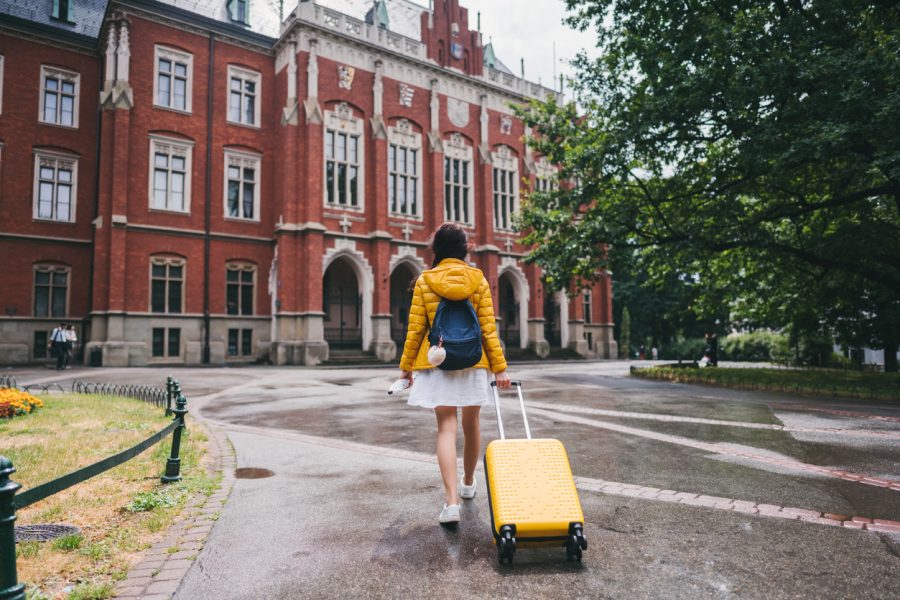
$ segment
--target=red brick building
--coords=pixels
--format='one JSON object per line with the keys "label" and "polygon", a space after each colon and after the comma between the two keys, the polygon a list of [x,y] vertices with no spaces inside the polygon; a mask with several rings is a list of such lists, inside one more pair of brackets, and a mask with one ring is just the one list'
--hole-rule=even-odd
{"label": "red brick building", "polygon": [[569,347],[584,355],[614,357],[610,278],[571,297],[543,285],[539,268],[522,262],[527,249],[518,243],[511,219],[528,189],[554,184],[555,169],[524,147],[525,130],[508,105],[555,93],[512,75],[486,46],[457,0],[434,0],[432,9],[404,0],[326,0],[285,3],[283,20],[268,3],[256,0],[25,0],[0,9],[0,251],[3,257],[0,296],[0,364],[43,359],[49,331],[59,319],[77,324],[86,359],[102,357],[103,365],[192,364],[266,360],[279,364],[317,364],[338,349],[370,352],[382,360],[393,360],[404,333],[410,283],[429,264],[428,233],[447,219],[465,224],[474,245],[470,258],[491,280],[501,335],[507,346],[546,355],[551,346]]}

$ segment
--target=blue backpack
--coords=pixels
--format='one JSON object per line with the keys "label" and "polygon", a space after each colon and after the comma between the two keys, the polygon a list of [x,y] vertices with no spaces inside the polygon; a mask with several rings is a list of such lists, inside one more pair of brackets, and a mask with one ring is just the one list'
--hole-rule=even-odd
{"label": "blue backpack", "polygon": [[442,346],[446,352],[446,359],[437,367],[446,370],[459,370],[471,367],[478,363],[482,356],[482,331],[473,305],[469,299],[455,301],[442,298],[436,311],[428,338],[431,346]]}

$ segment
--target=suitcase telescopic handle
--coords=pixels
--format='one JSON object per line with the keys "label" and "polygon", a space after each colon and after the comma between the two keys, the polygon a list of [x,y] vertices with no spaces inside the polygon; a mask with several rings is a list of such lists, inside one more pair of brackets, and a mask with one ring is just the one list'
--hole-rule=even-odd
{"label": "suitcase telescopic handle", "polygon": [[[531,439],[531,434],[524,403],[524,399],[522,389],[522,383],[519,381],[510,381],[511,385],[517,389],[520,406],[527,439]],[[495,405],[499,434],[501,440],[505,439],[505,434],[502,422],[500,403],[499,390],[496,381],[491,381],[490,384],[494,394]]]}

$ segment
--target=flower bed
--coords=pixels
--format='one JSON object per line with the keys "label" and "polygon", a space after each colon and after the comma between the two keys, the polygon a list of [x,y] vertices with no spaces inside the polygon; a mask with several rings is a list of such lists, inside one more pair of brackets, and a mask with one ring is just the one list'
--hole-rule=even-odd
{"label": "flower bed", "polygon": [[11,388],[0,388],[0,418],[11,418],[15,416],[28,414],[39,408],[43,407],[43,401],[27,392]]}

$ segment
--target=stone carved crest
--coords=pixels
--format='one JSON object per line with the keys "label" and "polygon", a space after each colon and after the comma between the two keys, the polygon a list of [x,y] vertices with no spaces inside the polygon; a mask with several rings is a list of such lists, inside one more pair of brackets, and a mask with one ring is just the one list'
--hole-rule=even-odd
{"label": "stone carved crest", "polygon": [[342,102],[336,106],[336,113],[338,117],[343,120],[351,120],[353,117],[353,113],[351,107],[346,103]]}
{"label": "stone carved crest", "polygon": [[344,89],[351,90],[352,88],[352,84],[355,74],[355,68],[347,65],[338,65],[339,87]]}
{"label": "stone carved crest", "polygon": [[511,133],[512,125],[513,121],[511,116],[507,115],[500,115],[500,130],[501,134],[508,135]]}
{"label": "stone carved crest", "polygon": [[411,107],[413,100],[415,91],[413,87],[409,85],[404,83],[399,83],[399,102],[402,106],[407,107]]}
{"label": "stone carved crest", "polygon": [[451,123],[458,127],[465,127],[469,121],[469,104],[464,101],[451,98],[447,98],[447,106],[448,116]]}

